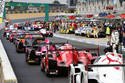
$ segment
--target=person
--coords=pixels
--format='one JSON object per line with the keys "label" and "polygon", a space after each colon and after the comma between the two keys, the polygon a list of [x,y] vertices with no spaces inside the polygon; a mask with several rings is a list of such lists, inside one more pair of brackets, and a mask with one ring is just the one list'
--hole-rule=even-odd
{"label": "person", "polygon": [[122,26],[123,28],[123,45],[125,48],[125,21],[124,21]]}
{"label": "person", "polygon": [[98,38],[98,31],[99,33],[98,28],[95,24],[93,29],[94,37],[94,38]]}
{"label": "person", "polygon": [[24,45],[23,40],[20,40],[18,47],[20,49],[24,48]]}
{"label": "person", "polygon": [[117,29],[119,33],[119,41],[120,53],[122,53],[122,49],[123,41],[123,28],[121,24],[119,23],[118,22]]}
{"label": "person", "polygon": [[108,25],[106,28],[106,37],[109,38],[110,34],[110,27]]}
{"label": "person", "polygon": [[119,33],[117,29],[116,28],[112,31],[111,35],[110,44],[112,46],[112,50],[113,52],[117,52],[118,54],[119,42]]}

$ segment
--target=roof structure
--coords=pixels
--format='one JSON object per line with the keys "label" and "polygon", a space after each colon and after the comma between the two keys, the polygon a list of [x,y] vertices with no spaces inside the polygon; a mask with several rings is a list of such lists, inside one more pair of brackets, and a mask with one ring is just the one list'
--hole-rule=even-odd
{"label": "roof structure", "polygon": [[[27,2],[32,3],[47,3],[49,4],[53,3],[54,0],[6,0],[6,2],[12,1],[15,2],[26,2],[29,3]],[[62,4],[66,4],[66,0],[57,0]]]}

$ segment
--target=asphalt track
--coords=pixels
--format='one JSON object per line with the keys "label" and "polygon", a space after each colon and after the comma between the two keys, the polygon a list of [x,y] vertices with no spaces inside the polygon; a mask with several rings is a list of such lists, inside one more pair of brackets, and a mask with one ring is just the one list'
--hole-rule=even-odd
{"label": "asphalt track", "polygon": [[[25,58],[25,54],[17,53],[15,49],[15,45],[11,43],[7,40],[1,36],[2,34],[1,35],[2,31],[1,33],[0,31],[0,37],[2,41],[8,56],[13,68],[18,80],[18,83],[69,83],[69,79],[67,75],[67,77],[62,76],[58,76],[48,77],[45,75],[46,74],[40,71],[40,66],[38,65],[28,65],[25,61],[24,56]],[[98,46],[83,43],[72,41],[68,41],[69,43],[73,44],[75,47],[80,48],[94,48]],[[51,39],[51,41],[56,42],[67,42],[65,39],[57,38],[54,37],[49,39]],[[21,22],[25,20],[21,19],[19,20],[13,20],[13,22]],[[104,47],[100,47],[100,54],[103,54],[103,51]]]}
{"label": "asphalt track", "polygon": [[[69,80],[67,75],[67,77],[62,76],[58,76],[46,77],[48,76],[44,75],[46,74],[40,71],[40,66],[38,65],[29,65],[26,63],[24,58],[25,54],[18,53],[16,52],[14,44],[11,43],[7,40],[1,36],[1,39],[2,41],[6,51],[11,63],[15,73],[17,77],[19,83],[70,83],[67,81]],[[68,41],[70,43],[72,43],[75,47],[80,48],[85,48],[88,47],[86,48],[94,47],[92,48],[96,47],[97,47],[97,46],[86,44],[72,41]],[[54,42],[67,42],[67,41],[67,40],[59,38],[49,38]],[[102,52],[103,48],[103,47],[100,48]]]}

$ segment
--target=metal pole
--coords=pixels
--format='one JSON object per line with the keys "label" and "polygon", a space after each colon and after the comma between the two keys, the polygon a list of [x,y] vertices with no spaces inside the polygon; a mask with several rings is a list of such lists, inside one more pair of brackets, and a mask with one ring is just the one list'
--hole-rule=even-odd
{"label": "metal pole", "polygon": [[49,4],[45,5],[45,21],[47,22],[49,19]]}

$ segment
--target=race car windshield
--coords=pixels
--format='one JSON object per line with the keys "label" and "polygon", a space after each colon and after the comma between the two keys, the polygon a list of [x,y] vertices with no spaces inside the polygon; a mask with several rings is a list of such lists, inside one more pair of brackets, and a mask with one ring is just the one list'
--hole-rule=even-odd
{"label": "race car windshield", "polygon": [[35,41],[34,39],[33,45],[39,45],[45,42],[41,39],[36,39]]}

